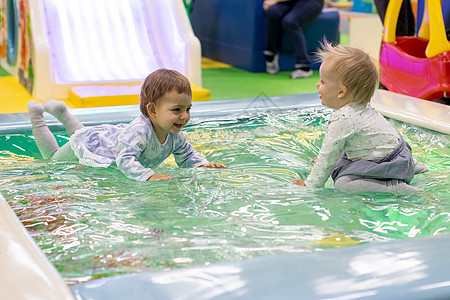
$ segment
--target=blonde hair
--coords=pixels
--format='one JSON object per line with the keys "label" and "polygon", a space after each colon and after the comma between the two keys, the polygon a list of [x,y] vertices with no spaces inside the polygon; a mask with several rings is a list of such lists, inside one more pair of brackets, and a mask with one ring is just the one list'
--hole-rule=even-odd
{"label": "blonde hair", "polygon": [[366,53],[359,49],[351,47],[339,45],[333,45],[329,43],[324,43],[316,53],[318,60],[323,63],[326,59],[328,65],[334,73],[333,75],[347,88],[347,94],[352,103],[368,104],[376,89],[379,83],[379,74],[372,58]]}
{"label": "blonde hair", "polygon": [[140,96],[140,109],[142,114],[148,118],[149,118],[147,106],[152,102],[156,104],[158,100],[166,94],[172,92],[176,92],[180,94],[186,94],[191,97],[192,95],[191,87],[188,79],[184,75],[174,70],[160,69],[153,72],[145,79],[141,89]]}

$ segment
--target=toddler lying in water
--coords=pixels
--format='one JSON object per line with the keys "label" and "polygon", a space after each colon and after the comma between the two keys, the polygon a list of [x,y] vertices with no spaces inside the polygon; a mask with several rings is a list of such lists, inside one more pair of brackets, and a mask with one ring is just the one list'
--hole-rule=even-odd
{"label": "toddler lying in water", "polygon": [[[157,175],[152,169],[164,161],[170,154],[174,154],[176,162],[180,167],[193,167],[226,168],[223,164],[209,162],[193,149],[181,130],[190,121],[190,111],[192,104],[192,94],[190,84],[187,78],[176,71],[162,69],[154,72],[147,77],[142,86],[140,98],[140,109],[142,114],[129,124],[108,125],[108,124],[88,127],[84,127],[77,119],[70,114],[64,102],[53,100],[46,101],[43,105],[35,101],[29,101],[28,107],[33,133],[38,147],[44,159],[50,159],[68,161],[78,161],[83,164],[98,167],[106,167],[114,163],[129,178],[141,181],[167,180],[172,178],[168,175]],[[70,137],[69,142],[60,148],[45,122],[43,116],[44,111],[50,113],[63,123]]]}

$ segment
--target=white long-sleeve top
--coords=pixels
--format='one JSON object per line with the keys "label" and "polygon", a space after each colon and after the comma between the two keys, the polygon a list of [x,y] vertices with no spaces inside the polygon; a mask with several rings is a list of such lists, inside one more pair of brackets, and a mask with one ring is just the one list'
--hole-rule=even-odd
{"label": "white long-sleeve top", "polygon": [[199,153],[195,151],[182,132],[175,134],[169,133],[165,141],[162,145],[158,139],[151,123],[145,116],[141,115],[129,124],[108,125],[108,124],[81,128],[74,133],[70,138],[70,144],[76,156],[78,157],[81,164],[97,167],[107,167],[115,162],[117,167],[129,178],[141,181],[145,181],[156,172],[151,169],[162,163],[170,154],[174,154],[175,160],[179,167],[196,167],[209,163]]}
{"label": "white long-sleeve top", "polygon": [[360,159],[378,161],[384,158],[398,146],[400,142],[400,135],[383,116],[377,112],[369,105],[347,105],[335,111],[332,115],[331,115],[321,149],[311,172],[305,182],[307,186],[323,187],[330,175],[334,166],[342,155],[346,152],[348,159],[354,161]]}

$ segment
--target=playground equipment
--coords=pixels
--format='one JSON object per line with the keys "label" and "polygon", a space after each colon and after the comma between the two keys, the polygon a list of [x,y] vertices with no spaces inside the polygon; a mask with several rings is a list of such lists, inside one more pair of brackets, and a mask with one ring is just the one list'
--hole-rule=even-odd
{"label": "playground equipment", "polygon": [[442,12],[441,1],[435,0],[422,2],[423,14],[418,13],[421,24],[417,36],[395,37],[397,20],[401,6],[403,0],[391,0],[387,8],[384,25],[384,32],[380,55],[381,82],[390,91],[423,99],[430,100],[450,97],[450,44],[447,39]]}
{"label": "playground equipment", "polygon": [[0,66],[12,75],[18,78],[34,98],[44,100],[52,98],[67,99],[70,91],[76,87],[103,86],[116,86],[133,87],[141,85],[144,78],[153,71],[160,68],[174,69],[185,75],[194,84],[201,86],[201,50],[199,41],[193,33],[184,4],[181,0],[137,0],[133,1],[111,0],[81,1],[61,0],[0,0]]}

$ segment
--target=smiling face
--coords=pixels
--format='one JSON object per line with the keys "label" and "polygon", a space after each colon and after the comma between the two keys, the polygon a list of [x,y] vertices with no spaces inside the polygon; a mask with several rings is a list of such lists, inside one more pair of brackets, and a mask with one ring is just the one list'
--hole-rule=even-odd
{"label": "smiling face", "polygon": [[323,105],[336,110],[344,106],[350,102],[346,98],[347,90],[346,86],[342,84],[339,79],[333,75],[332,65],[329,61],[325,60],[322,64],[319,70],[320,74],[320,81],[316,85],[321,100]]}
{"label": "smiling face", "polygon": [[184,126],[190,121],[190,112],[192,104],[192,100],[190,95],[174,91],[165,94],[155,102],[149,103],[147,107],[149,118],[160,143],[164,143],[169,132],[173,134],[179,133]]}

